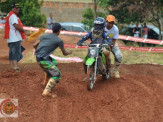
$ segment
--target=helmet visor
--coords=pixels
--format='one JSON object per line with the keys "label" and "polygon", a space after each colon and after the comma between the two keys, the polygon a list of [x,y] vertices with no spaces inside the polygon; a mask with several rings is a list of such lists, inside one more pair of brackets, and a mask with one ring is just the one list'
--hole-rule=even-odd
{"label": "helmet visor", "polygon": [[105,27],[103,25],[99,24],[94,24],[94,29],[97,30],[101,30]]}
{"label": "helmet visor", "polygon": [[103,30],[95,30],[94,28],[93,33],[93,34],[97,36],[97,35],[100,36],[103,32]]}

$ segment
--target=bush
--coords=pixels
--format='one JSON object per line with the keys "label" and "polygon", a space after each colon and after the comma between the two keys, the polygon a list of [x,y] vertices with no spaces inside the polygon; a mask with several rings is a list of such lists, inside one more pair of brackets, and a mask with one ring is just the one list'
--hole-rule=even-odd
{"label": "bush", "polygon": [[[24,25],[29,26],[40,27],[44,27],[44,26],[46,23],[46,17],[45,15],[41,15],[40,10],[41,7],[43,3],[43,0],[17,0],[16,2],[20,4],[21,8],[19,14],[19,16],[23,24]],[[7,13],[11,10],[11,5],[13,1],[14,0],[8,0],[5,2],[0,2],[0,8],[2,12]]]}
{"label": "bush", "polygon": [[[93,10],[90,8],[86,8],[88,9],[84,10],[82,15],[84,19],[82,21],[83,24],[89,27],[89,31],[93,26],[93,23],[94,19],[95,19]],[[97,16],[99,17],[103,17],[105,19],[106,18],[106,14],[102,12],[97,12]]]}
{"label": "bush", "polygon": [[84,19],[82,21],[83,24],[89,27],[90,30],[93,26],[94,16],[94,14],[91,8],[86,8],[88,9],[84,10],[82,15]]}

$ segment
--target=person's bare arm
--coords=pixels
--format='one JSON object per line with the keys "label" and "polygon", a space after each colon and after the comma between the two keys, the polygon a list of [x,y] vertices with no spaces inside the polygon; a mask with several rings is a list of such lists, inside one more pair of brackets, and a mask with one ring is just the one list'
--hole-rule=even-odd
{"label": "person's bare arm", "polygon": [[117,39],[112,39],[112,45],[110,45],[110,46],[111,51],[114,46],[116,41],[116,40]]}
{"label": "person's bare arm", "polygon": [[26,31],[17,24],[15,22],[13,25],[16,29],[17,30],[20,32],[24,32]]}
{"label": "person's bare arm", "polygon": [[112,41],[113,47],[116,41],[116,39],[113,39]]}
{"label": "person's bare arm", "polygon": [[73,53],[72,52],[71,50],[65,50],[65,48],[61,49],[61,50],[64,56],[65,54],[65,56]]}
{"label": "person's bare arm", "polygon": [[40,40],[37,40],[33,45],[33,46],[35,50],[38,46],[40,42]]}

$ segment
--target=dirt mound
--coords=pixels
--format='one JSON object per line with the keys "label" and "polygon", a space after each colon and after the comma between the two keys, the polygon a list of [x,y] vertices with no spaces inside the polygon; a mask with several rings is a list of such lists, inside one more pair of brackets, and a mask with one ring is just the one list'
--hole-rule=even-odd
{"label": "dirt mound", "polygon": [[22,71],[18,73],[10,71],[9,65],[6,64],[0,65],[0,98],[14,98],[18,99],[19,103],[19,118],[8,118],[4,119],[0,118],[0,122],[31,122],[29,121],[38,122],[121,122],[159,122],[163,121],[163,81],[163,66],[143,65],[122,65],[120,72],[121,72],[121,79],[116,79],[112,78],[109,80],[103,80],[99,77],[98,80],[93,91],[87,91],[86,83],[82,82],[83,76],[84,78],[82,63],[69,63],[67,64],[59,64],[59,68],[62,73],[62,78],[60,82],[53,92],[59,96],[55,99],[42,97],[41,95],[44,88],[41,84],[43,77],[43,73],[37,64],[21,64]]}

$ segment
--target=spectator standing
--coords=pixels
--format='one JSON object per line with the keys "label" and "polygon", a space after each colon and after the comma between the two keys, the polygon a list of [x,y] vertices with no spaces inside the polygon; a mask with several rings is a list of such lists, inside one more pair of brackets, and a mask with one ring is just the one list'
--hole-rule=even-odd
{"label": "spectator standing", "polygon": [[13,69],[17,71],[20,71],[20,68],[18,66],[18,62],[22,57],[21,43],[25,37],[25,29],[24,31],[23,26],[20,19],[19,18],[17,14],[19,13],[20,8],[19,4],[15,3],[12,3],[11,8],[11,10],[8,14],[6,18],[5,29],[5,33],[4,38],[8,40],[7,41],[9,49],[9,59],[12,70]]}
{"label": "spectator standing", "polygon": [[134,37],[140,37],[141,30],[138,26],[138,24],[137,22],[135,29],[134,27],[132,32],[134,35]]}
{"label": "spectator standing", "polygon": [[146,23],[144,23],[143,29],[142,38],[143,38],[147,39],[148,37],[148,33],[149,29],[146,25]]}
{"label": "spectator standing", "polygon": [[48,23],[48,29],[52,29],[52,25],[56,22],[55,21],[53,17],[52,13],[49,14]]}

